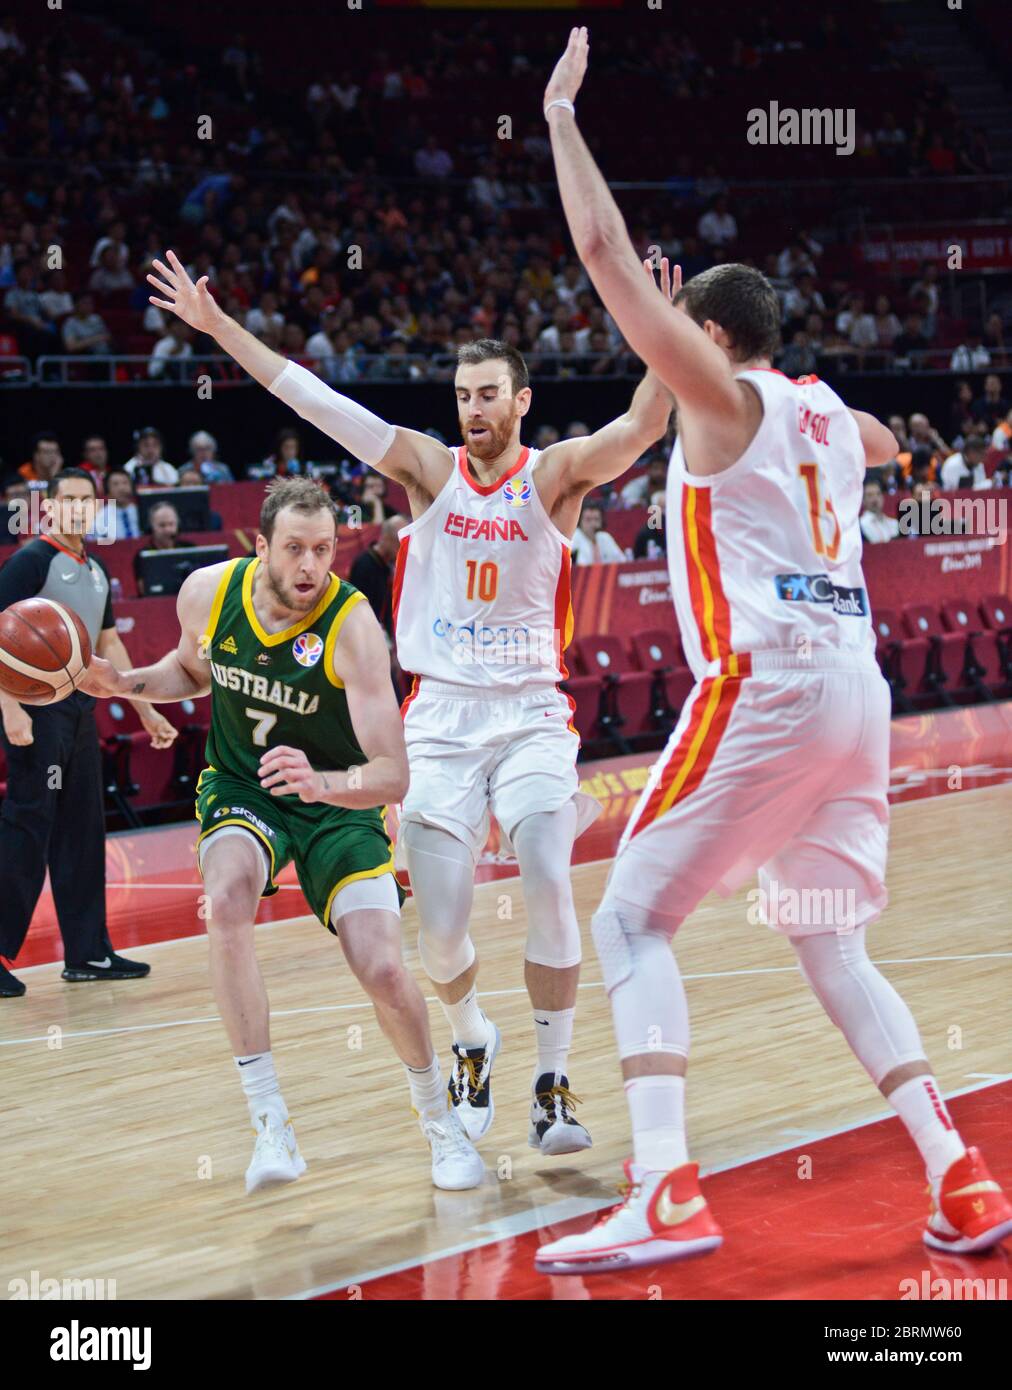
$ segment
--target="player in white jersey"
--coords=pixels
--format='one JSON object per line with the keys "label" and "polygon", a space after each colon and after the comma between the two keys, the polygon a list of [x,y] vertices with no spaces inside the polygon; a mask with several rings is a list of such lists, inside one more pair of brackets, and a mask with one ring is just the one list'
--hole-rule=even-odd
{"label": "player in white jersey", "polygon": [[577,128],[573,102],[587,64],[586,29],[575,29],[544,96],[560,190],[574,243],[599,294],[633,348],[671,389],[679,407],[679,435],[668,474],[667,547],[678,621],[697,683],[630,819],[592,928],[611,1005],[635,1139],[628,1198],[591,1229],[541,1246],[535,1263],[545,1273],[581,1273],[651,1264],[713,1249],[722,1241],[685,1148],[684,1095],[689,1026],[684,990],[670,943],[676,929],[709,890],[728,892],[759,870],[759,918],[789,937],[807,981],[921,1151],[934,1203],[923,1238],[933,1247],[965,1254],[988,1248],[1012,1231],[1012,1209],[975,1149],[966,1149],[947,1112],[908,1007],[867,956],[864,931],[884,908],[890,699],[874,660],[858,520],[865,467],[884,463],[898,447],[890,431],[812,377],[792,383],[769,366],[779,340],[779,304],[762,273],[742,265],[720,265],[695,277],[668,302],[663,261],[661,293],[645,282],[620,213]]}
{"label": "player in white jersey", "polygon": [[[600,809],[579,791],[576,760],[579,743],[569,699],[558,689],[572,627],[569,545],[586,492],[619,476],[665,434],[673,402],[670,392],[648,371],[625,414],[589,436],[560,441],[540,453],[520,445],[520,430],[533,398],[523,357],[508,344],[486,338],[459,350],[455,388],[463,445],[452,450],[426,434],[388,424],[299,365],[276,354],[221,311],[171,251],[149,279],[162,297],[151,300],[212,337],[256,380],[355,456],[406,487],[413,521],[403,530],[395,581],[398,662],[416,678],[404,711],[411,784],[402,808],[398,850],[406,859],[420,922],[419,952],[452,1028],[455,1063],[448,1094],[471,1141],[485,1133],[493,1119],[491,1071],[500,1043],[499,1031],[480,1009],[475,983],[478,963],[469,928],[476,859],[486,842],[490,810],[517,855],[528,917],[525,968],[537,1054],[533,1071],[528,1143],[547,1155],[589,1148],[591,1135],[575,1118],[567,1070],[582,950],[569,876],[573,842]],[[460,1156],[460,1186],[468,1185],[477,1153]]]}

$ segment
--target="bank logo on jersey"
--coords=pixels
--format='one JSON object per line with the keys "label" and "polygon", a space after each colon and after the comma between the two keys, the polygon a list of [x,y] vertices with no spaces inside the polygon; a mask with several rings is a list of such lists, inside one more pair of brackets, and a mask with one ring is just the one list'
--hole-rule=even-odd
{"label": "bank logo on jersey", "polygon": [[517,485],[510,480],[504,484],[502,495],[507,504],[514,507],[524,507],[529,505],[531,497],[531,486],[528,480],[524,479]]}
{"label": "bank logo on jersey", "polygon": [[775,577],[777,596],[782,600],[790,602],[812,602],[832,605],[834,612],[842,616],[866,616],[869,612],[865,590],[834,585],[826,574],[807,575],[803,574],[782,574]]}
{"label": "bank logo on jersey", "polygon": [[292,650],[296,660],[302,667],[312,667],[318,662],[323,652],[324,644],[321,638],[314,633],[304,633],[295,639]]}

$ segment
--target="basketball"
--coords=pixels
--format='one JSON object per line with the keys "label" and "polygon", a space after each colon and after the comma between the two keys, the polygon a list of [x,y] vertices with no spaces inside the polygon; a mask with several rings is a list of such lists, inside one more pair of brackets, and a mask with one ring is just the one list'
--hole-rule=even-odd
{"label": "basketball", "polygon": [[23,704],[46,705],[61,701],[73,691],[91,661],[92,651],[88,632],[78,615],[52,600],[37,597],[11,604],[0,616],[0,689]]}

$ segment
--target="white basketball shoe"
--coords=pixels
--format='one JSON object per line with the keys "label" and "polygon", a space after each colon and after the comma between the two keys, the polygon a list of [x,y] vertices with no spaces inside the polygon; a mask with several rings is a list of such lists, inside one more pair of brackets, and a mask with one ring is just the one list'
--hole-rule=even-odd
{"label": "white basketball shoe", "polygon": [[448,1104],[445,1113],[435,1117],[419,1117],[421,1131],[430,1146],[432,1154],[432,1182],[438,1188],[451,1191],[475,1188],[481,1185],[485,1171],[481,1158],[468,1136],[456,1111]]}
{"label": "white basketball shoe", "polygon": [[278,1115],[265,1109],[256,1115],[255,1122],[256,1139],[252,1160],[246,1172],[246,1189],[248,1195],[270,1184],[293,1182],[306,1171],[306,1163],[299,1152],[293,1126],[289,1120],[280,1124]]}

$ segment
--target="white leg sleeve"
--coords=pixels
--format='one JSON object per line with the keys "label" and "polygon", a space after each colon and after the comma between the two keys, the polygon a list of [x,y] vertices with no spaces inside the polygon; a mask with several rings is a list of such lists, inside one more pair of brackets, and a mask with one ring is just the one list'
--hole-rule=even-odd
{"label": "white leg sleeve", "polygon": [[850,933],[830,932],[791,938],[802,973],[823,1006],[877,1086],[896,1067],[926,1057],[917,1027],[906,1003],[867,956],[863,926]]}
{"label": "white leg sleeve", "polygon": [[579,964],[582,957],[580,932],[574,906],[570,871],[573,842],[576,834],[578,815],[576,804],[570,801],[555,811],[534,813],[524,818],[512,832],[511,839],[517,854],[528,920],[526,959],[533,963],[561,969]]}
{"label": "white leg sleeve", "polygon": [[688,1057],[690,1038],[689,1014],[683,985],[666,926],[653,929],[646,921],[636,920],[625,911],[602,906],[592,920],[592,930],[609,996],[620,1059],[656,1052]]}
{"label": "white leg sleeve", "polygon": [[451,982],[468,969],[475,959],[475,950],[469,934],[469,922],[474,892],[474,862],[469,847],[445,830],[410,820],[400,827],[400,837],[404,845],[409,876],[420,922],[418,946],[423,967],[434,982],[442,984]]}

